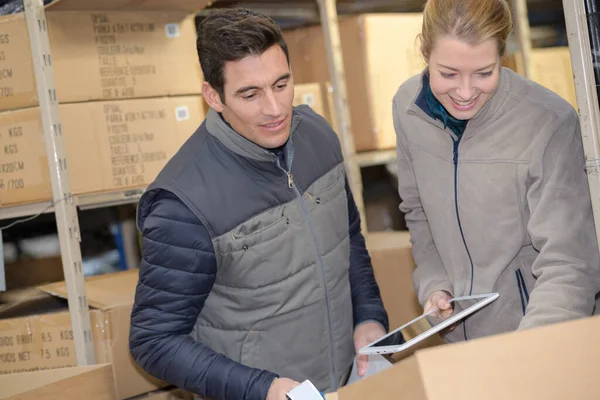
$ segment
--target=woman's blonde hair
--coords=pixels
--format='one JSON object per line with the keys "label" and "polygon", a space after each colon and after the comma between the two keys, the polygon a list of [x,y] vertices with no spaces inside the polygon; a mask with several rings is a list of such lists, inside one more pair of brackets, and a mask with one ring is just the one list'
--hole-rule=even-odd
{"label": "woman's blonde hair", "polygon": [[433,48],[440,37],[446,36],[458,39],[474,45],[489,39],[496,39],[500,57],[504,56],[508,37],[513,27],[512,17],[510,8],[506,0],[428,0],[424,8],[422,32],[420,36],[421,44],[421,52],[424,58],[428,62]]}

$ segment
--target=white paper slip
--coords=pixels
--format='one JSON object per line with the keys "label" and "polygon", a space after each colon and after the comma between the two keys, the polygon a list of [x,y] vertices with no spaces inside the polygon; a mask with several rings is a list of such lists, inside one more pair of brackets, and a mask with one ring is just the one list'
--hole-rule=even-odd
{"label": "white paper slip", "polygon": [[287,399],[292,400],[323,400],[323,396],[309,380],[305,380],[305,381],[287,393]]}
{"label": "white paper slip", "polygon": [[382,371],[391,367],[392,363],[382,356],[377,354],[373,355],[368,355],[368,364],[366,374],[362,377],[358,376],[358,372],[356,360],[356,356],[354,359],[353,365],[347,384],[351,384],[359,380],[378,373]]}

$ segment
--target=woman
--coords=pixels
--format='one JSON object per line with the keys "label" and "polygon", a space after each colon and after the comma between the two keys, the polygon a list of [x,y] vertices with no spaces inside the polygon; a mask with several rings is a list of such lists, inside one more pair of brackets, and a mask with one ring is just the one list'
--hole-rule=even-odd
{"label": "woman", "polygon": [[468,339],[519,329],[524,329],[591,315],[595,309],[595,298],[600,289],[600,263],[577,113],[569,104],[557,95],[501,66],[512,24],[510,9],[505,0],[429,0],[425,7],[420,49],[429,67],[420,75],[411,78],[400,87],[394,99],[393,111],[396,131],[401,204],[412,238],[416,268],[414,279],[420,302],[427,311],[438,306],[444,318],[452,312],[448,300],[454,296],[500,292],[498,299],[466,320],[462,327],[446,337],[450,341]]}

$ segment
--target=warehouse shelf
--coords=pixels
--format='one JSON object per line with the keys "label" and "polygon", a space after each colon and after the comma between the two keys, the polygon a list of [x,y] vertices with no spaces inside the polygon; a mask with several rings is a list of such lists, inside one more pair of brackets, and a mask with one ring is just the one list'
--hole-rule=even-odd
{"label": "warehouse shelf", "polygon": [[396,160],[396,149],[389,149],[387,150],[378,150],[366,152],[356,153],[354,157],[354,161],[361,167],[366,167],[386,164],[392,162]]}
{"label": "warehouse shelf", "polygon": [[[142,189],[133,189],[113,192],[78,195],[73,196],[74,205],[81,209],[90,209],[115,206],[136,203],[140,198],[144,191],[143,187]],[[9,219],[18,218],[41,214],[55,212],[53,202],[49,201],[11,206],[5,206],[0,209],[0,219]]]}

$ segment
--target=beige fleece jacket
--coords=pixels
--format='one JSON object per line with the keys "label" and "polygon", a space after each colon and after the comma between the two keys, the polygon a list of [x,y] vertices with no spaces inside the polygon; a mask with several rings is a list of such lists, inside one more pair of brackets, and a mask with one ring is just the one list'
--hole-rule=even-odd
{"label": "beige fleece jacket", "polygon": [[422,75],[416,76],[401,85],[393,101],[393,112],[397,138],[400,208],[405,214],[412,239],[416,268],[414,282],[421,304],[435,290],[445,290],[456,296],[499,291],[499,299],[467,319],[465,333],[461,327],[448,337],[450,341],[474,338],[518,329],[524,329],[591,315],[595,309],[595,298],[600,289],[600,260],[594,226],[578,117],[574,109],[559,96],[503,67],[498,89],[489,101],[469,123],[456,148],[457,161],[455,166],[454,156],[456,136],[439,121],[426,114],[416,103],[422,88]]}

